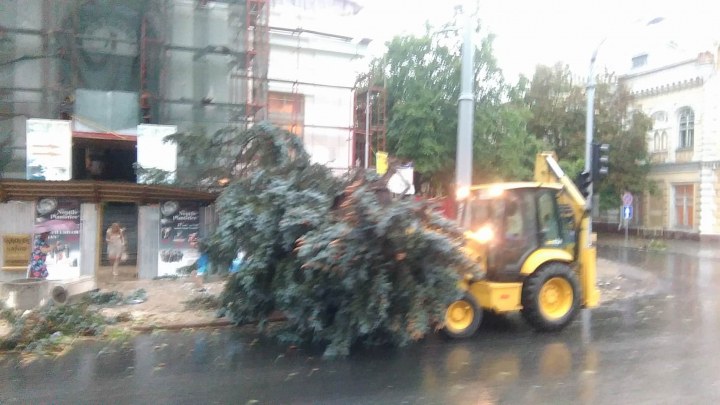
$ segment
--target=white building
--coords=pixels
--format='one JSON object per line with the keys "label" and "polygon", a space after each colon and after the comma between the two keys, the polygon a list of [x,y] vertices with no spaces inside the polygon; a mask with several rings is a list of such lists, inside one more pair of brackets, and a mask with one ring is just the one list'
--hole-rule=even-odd
{"label": "white building", "polygon": [[618,79],[630,89],[635,98],[635,107],[654,119],[654,127],[648,134],[648,146],[652,162],[650,178],[656,182],[658,192],[654,194],[646,193],[639,208],[642,227],[660,229],[705,237],[720,236],[720,141],[720,64],[716,62],[717,51],[701,53],[690,59],[673,60],[665,54],[653,61],[653,52],[638,54],[632,60],[632,69]]}
{"label": "white building", "polygon": [[301,136],[314,162],[327,165],[338,172],[346,171],[351,164],[351,144],[354,115],[354,86],[358,71],[364,66],[359,63],[365,54],[370,40],[359,35],[357,14],[361,7],[355,1],[347,0],[306,1],[301,0],[275,0],[273,4],[270,17],[270,54],[268,80],[269,84],[268,103],[270,120],[282,124],[289,130]]}

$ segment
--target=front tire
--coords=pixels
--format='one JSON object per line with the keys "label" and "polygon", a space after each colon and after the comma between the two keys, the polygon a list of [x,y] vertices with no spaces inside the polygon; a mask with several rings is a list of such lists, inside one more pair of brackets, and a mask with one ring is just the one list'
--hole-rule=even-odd
{"label": "front tire", "polygon": [[482,320],[483,311],[472,294],[466,293],[463,298],[451,304],[446,311],[443,332],[447,336],[453,338],[464,338],[472,336],[478,329]]}
{"label": "front tire", "polygon": [[535,329],[539,331],[559,331],[570,323],[580,308],[580,289],[577,274],[565,263],[550,263],[543,266],[527,277],[523,285],[521,302],[523,307],[521,312],[526,321]]}

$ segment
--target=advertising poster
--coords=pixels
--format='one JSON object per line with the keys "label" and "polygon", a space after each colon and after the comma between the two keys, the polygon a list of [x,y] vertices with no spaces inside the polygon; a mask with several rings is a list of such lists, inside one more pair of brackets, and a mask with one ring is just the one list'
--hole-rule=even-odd
{"label": "advertising poster", "polygon": [[49,274],[48,278],[53,280],[79,277],[80,245],[80,201],[72,199],[41,198],[37,203],[35,224],[39,225],[46,221],[65,221],[73,225],[69,230],[55,230],[51,232],[47,242],[52,246],[56,241],[58,243],[52,251],[47,254],[46,262]]}
{"label": "advertising poster", "polygon": [[[172,126],[143,124],[138,126],[137,153],[137,162],[140,167],[147,169],[155,169],[162,170],[173,173],[168,180],[170,181],[174,180],[174,173],[177,169],[177,146],[173,143],[164,143],[164,137],[177,133],[177,126]],[[146,179],[138,176],[137,182],[141,184],[146,183]]]}
{"label": "advertising poster", "polygon": [[161,213],[158,276],[177,274],[178,269],[192,265],[199,258],[198,241],[200,226],[200,206],[198,202],[167,201],[160,204]]}
{"label": "advertising poster", "polygon": [[67,181],[71,179],[72,171],[71,167],[72,157],[72,135],[71,122],[62,120],[28,119],[26,123],[26,150],[27,154],[26,165],[27,180]]}

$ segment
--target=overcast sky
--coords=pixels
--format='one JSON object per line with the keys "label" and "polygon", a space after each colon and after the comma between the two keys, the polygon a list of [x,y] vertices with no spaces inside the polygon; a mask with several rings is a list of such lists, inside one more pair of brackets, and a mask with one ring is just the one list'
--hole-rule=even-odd
{"label": "overcast sky", "polygon": [[[536,64],[553,64],[558,61],[566,62],[578,75],[585,75],[592,51],[604,37],[610,36],[600,52],[599,63],[617,71],[628,69],[631,56],[646,51],[653,45],[678,54],[677,58],[696,56],[700,50],[716,50],[720,36],[720,0],[480,0],[480,11],[484,34],[491,32],[496,35],[495,54],[507,80],[515,81],[519,74],[532,75]],[[423,34],[425,21],[438,25],[452,18],[454,6],[463,0],[361,0],[364,8],[357,17],[368,23],[369,36],[375,40],[370,49],[373,55],[382,55],[384,43],[395,35],[406,33]],[[647,27],[643,23],[657,17],[666,18],[661,23]],[[671,41],[676,42],[673,49],[665,45]]]}

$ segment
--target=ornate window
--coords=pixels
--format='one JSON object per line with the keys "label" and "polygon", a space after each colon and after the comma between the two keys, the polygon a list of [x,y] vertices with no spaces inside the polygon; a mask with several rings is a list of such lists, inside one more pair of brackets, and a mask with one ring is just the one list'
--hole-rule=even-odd
{"label": "ornate window", "polygon": [[668,136],[666,131],[663,131],[661,137],[661,147],[663,151],[668,149]]}
{"label": "ornate window", "polygon": [[689,108],[685,108],[680,110],[679,117],[679,145],[678,143],[680,149],[687,148],[692,148],[694,144],[694,112]]}
{"label": "ornate window", "polygon": [[667,121],[667,114],[663,111],[657,111],[650,116],[653,120],[656,127],[660,124],[666,123]]}

